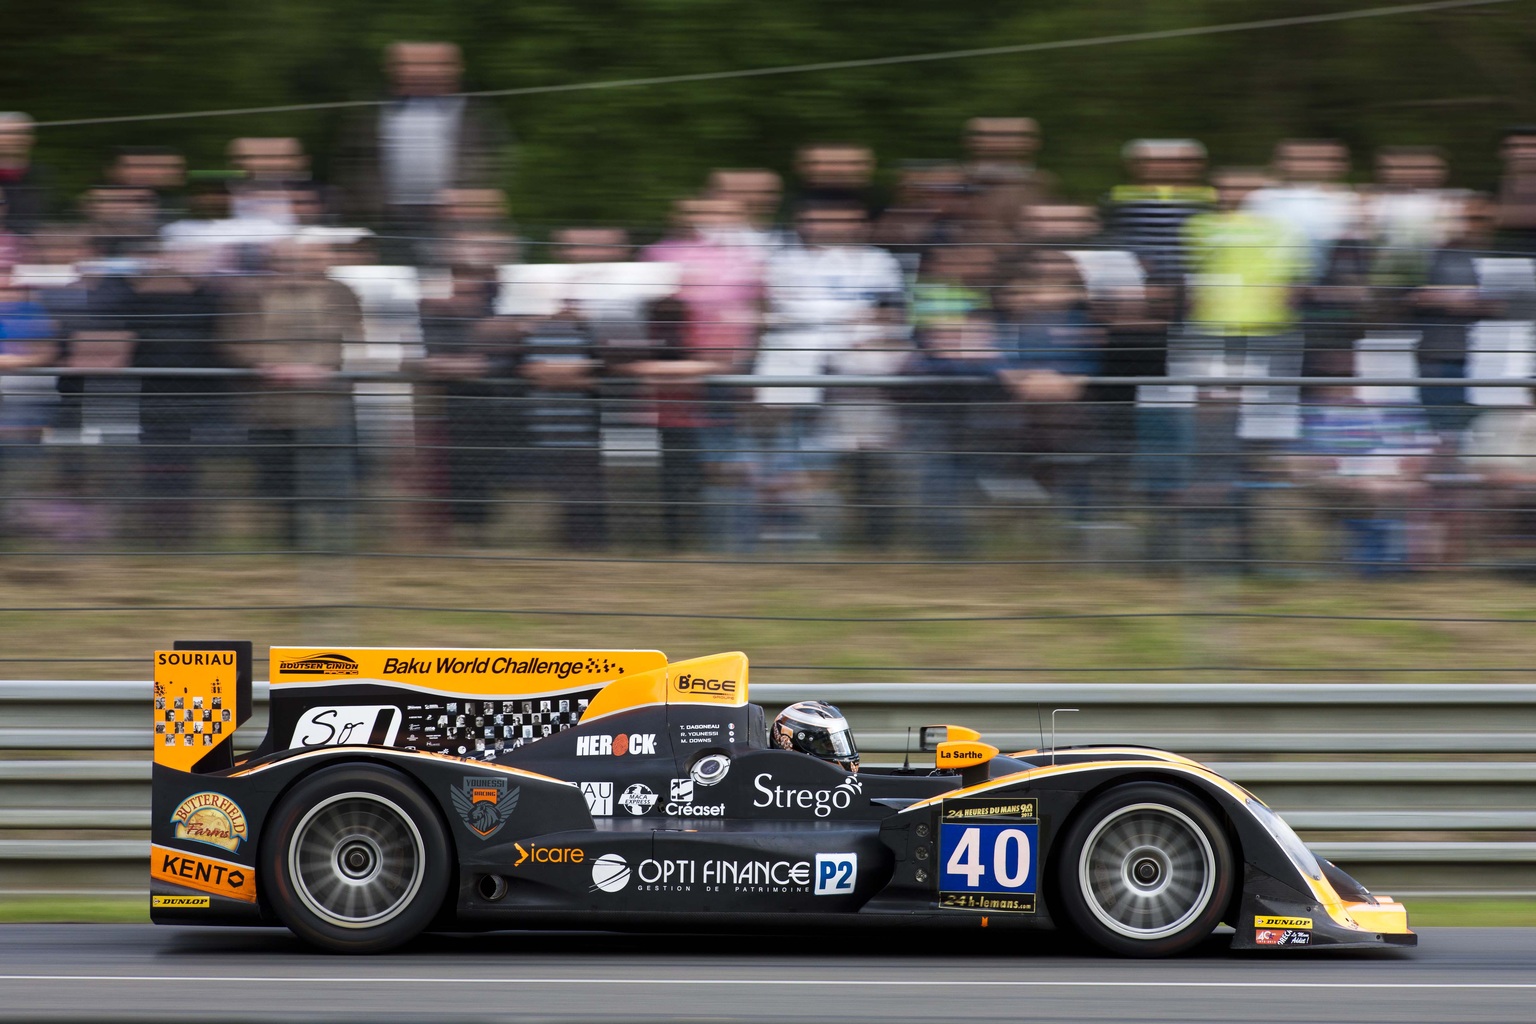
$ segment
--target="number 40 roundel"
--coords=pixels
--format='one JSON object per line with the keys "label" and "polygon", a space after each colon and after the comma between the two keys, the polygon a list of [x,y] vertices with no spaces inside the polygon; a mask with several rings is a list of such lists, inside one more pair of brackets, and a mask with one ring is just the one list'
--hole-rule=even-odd
{"label": "number 40 roundel", "polygon": [[944,824],[940,826],[940,890],[954,892],[997,893],[1032,893],[1036,892],[1038,824]]}

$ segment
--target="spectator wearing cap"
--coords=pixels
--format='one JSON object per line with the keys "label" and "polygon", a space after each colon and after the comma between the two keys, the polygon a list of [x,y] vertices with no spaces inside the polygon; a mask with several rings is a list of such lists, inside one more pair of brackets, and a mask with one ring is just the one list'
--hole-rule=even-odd
{"label": "spectator wearing cap", "polygon": [[1106,204],[1106,223],[1111,242],[1134,252],[1158,275],[1186,273],[1189,268],[1184,227],[1189,218],[1215,207],[1215,191],[1205,184],[1206,151],[1202,143],[1191,139],[1138,139],[1127,144],[1121,153],[1133,181],[1113,188]]}

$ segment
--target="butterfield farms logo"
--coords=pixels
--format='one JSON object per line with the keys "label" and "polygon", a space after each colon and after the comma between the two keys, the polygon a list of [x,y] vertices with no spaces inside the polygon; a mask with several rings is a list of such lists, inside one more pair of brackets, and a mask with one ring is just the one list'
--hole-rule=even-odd
{"label": "butterfield farms logo", "polygon": [[232,853],[248,838],[248,825],[243,810],[232,799],[214,792],[201,792],[187,797],[176,808],[170,820],[175,824],[175,837],[216,846]]}
{"label": "butterfield farms logo", "polygon": [[464,824],[482,840],[489,839],[502,829],[515,810],[520,799],[520,786],[508,787],[506,777],[467,777],[461,780],[459,788],[450,791],[451,801]]}
{"label": "butterfield farms logo", "polygon": [[289,675],[332,676],[355,676],[359,674],[358,663],[350,657],[337,653],[321,653],[279,662],[279,672]]}

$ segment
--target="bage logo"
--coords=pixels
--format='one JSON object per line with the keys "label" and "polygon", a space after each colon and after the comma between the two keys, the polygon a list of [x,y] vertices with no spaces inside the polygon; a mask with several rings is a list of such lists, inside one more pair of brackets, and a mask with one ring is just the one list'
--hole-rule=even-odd
{"label": "bage logo", "polygon": [[684,778],[680,779],[671,779],[669,793],[670,801],[692,802],[694,795],[694,788],[695,784],[693,778]]}
{"label": "bage logo", "polygon": [[591,815],[595,817],[613,816],[614,794],[614,784],[610,782],[584,782],[579,784],[580,789],[587,803]]}
{"label": "bage logo", "polygon": [[648,812],[658,801],[658,795],[646,785],[637,783],[628,787],[620,797],[619,804],[632,815],[642,815]]}
{"label": "bage logo", "polygon": [[337,653],[323,653],[280,662],[278,670],[282,673],[292,675],[329,676],[355,676],[359,674],[359,667],[355,660],[345,655]]}
{"label": "bage logo", "polygon": [[461,788],[450,790],[452,804],[467,827],[483,840],[488,839],[502,829],[517,807],[520,796],[520,786],[508,789],[506,777],[467,777],[461,780]]}
{"label": "bage logo", "polygon": [[645,755],[656,755],[656,733],[648,734],[620,734],[616,736],[600,735],[578,736],[576,750],[577,756],[594,756],[607,755],[622,756],[626,754]]}
{"label": "bage logo", "polygon": [[591,891],[599,891],[611,893],[623,890],[629,883],[631,871],[624,858],[620,854],[610,853],[601,856],[593,862],[592,871],[593,886]]}
{"label": "bage logo", "polygon": [[170,820],[176,825],[174,837],[213,845],[233,853],[248,836],[248,827],[244,813],[238,804],[221,794],[210,792],[203,792],[189,796],[178,805]]}

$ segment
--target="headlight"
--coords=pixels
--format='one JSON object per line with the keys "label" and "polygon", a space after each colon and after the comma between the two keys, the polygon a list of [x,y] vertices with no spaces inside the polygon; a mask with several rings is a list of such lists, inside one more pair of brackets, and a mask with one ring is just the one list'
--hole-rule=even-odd
{"label": "headlight", "polygon": [[1251,797],[1246,800],[1247,807],[1269,834],[1282,848],[1294,866],[1303,874],[1315,880],[1322,880],[1322,871],[1320,863],[1288,823],[1261,802]]}

